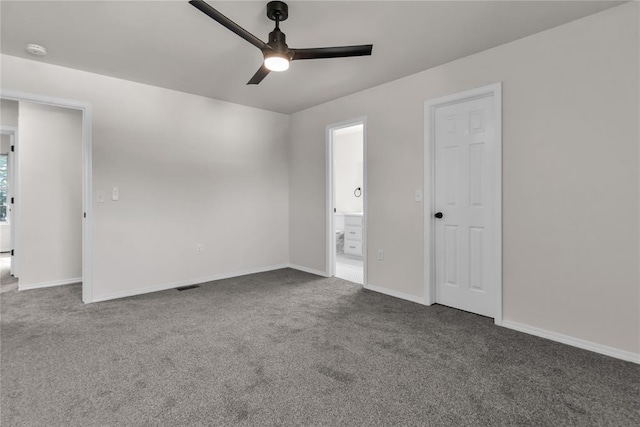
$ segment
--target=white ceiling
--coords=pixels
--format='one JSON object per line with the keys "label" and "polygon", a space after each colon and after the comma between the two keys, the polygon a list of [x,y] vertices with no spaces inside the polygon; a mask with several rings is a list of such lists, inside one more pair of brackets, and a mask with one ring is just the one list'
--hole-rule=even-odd
{"label": "white ceiling", "polygon": [[[289,1],[289,19],[280,25],[290,47],[315,47],[374,43],[373,55],[369,57],[315,60],[294,62],[288,72],[272,73],[258,86],[246,86],[247,82],[261,64],[261,52],[184,1],[3,1],[1,5],[1,53],[93,72],[284,113],[291,113],[448,62],[606,9],[621,2],[606,1]],[[210,0],[210,4],[237,23],[264,40],[273,28],[265,13],[267,1],[218,1]],[[24,51],[27,43],[43,44],[49,52],[45,59],[35,58]]]}

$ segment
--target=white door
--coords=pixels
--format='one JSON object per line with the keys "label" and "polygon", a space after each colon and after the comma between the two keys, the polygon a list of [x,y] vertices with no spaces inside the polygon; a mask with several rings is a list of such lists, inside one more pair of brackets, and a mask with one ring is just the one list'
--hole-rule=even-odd
{"label": "white door", "polygon": [[497,311],[500,270],[500,253],[494,249],[499,245],[500,209],[496,202],[500,197],[500,147],[497,143],[493,106],[493,95],[437,107],[434,114],[435,122],[435,259],[436,303],[495,318]]}

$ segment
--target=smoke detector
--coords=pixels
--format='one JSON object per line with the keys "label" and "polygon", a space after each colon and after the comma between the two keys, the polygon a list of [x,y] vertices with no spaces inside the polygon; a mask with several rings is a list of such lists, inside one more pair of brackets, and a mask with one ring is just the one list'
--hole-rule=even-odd
{"label": "smoke detector", "polygon": [[47,52],[46,48],[40,45],[36,44],[28,44],[26,47],[26,51],[31,54],[37,56],[46,56]]}

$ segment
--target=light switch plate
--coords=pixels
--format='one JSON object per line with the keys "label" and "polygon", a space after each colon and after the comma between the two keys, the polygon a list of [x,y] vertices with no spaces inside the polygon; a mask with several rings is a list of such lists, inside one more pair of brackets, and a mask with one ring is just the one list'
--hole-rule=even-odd
{"label": "light switch plate", "polygon": [[119,200],[119,188],[117,187],[113,187],[112,192],[112,200],[115,201]]}
{"label": "light switch plate", "polygon": [[423,200],[423,195],[422,190],[415,190],[415,202],[422,202]]}

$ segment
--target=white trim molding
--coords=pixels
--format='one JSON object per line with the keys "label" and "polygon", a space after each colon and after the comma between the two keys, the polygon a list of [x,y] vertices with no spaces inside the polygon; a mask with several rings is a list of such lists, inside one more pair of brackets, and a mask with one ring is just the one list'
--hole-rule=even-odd
{"label": "white trim molding", "polygon": [[[0,89],[0,99],[27,102],[79,110],[82,112],[82,153],[83,159],[82,200],[84,216],[82,223],[82,299],[85,303],[92,302],[93,288],[93,220],[92,187],[92,107],[90,103],[79,101],[33,94],[11,90]],[[20,266],[19,240],[20,234],[18,221],[14,224],[16,252],[18,258],[18,266]],[[20,187],[19,180],[16,180],[16,192],[19,193]],[[19,212],[20,198],[16,198],[16,208]],[[19,150],[16,145],[16,155]]]}
{"label": "white trim molding", "polygon": [[123,291],[95,297],[91,302],[93,303],[106,301],[145,294],[173,289],[178,287],[202,284],[214,281],[238,277],[253,274],[260,273],[288,268],[290,264],[280,264],[275,265],[250,269],[238,272],[214,275],[157,285],[148,286],[142,289],[138,289],[131,291]]}
{"label": "white trim molding", "polygon": [[369,284],[363,286],[365,289],[369,290],[389,296],[412,302],[420,304],[425,306],[425,299],[412,295],[389,289],[385,287]]}
{"label": "white trim molding", "polygon": [[63,279],[54,281],[23,285],[18,282],[18,290],[21,291],[61,286],[73,284],[77,284],[82,282],[82,277],[76,277],[78,278]]}
{"label": "white trim molding", "polygon": [[[426,101],[424,103],[424,236],[424,253],[425,305],[431,305],[436,303],[435,260],[435,226],[432,214],[435,210],[435,175],[434,171],[435,135],[434,131],[435,109],[439,107],[491,96],[493,100],[496,144],[498,145],[497,154],[497,163],[502,165],[502,82],[496,83]],[[503,316],[502,297],[503,288],[502,279],[502,167],[494,171],[496,181],[500,183],[500,187],[496,192],[495,211],[497,215],[495,228],[496,254],[497,263],[495,267],[498,280],[496,293],[497,297],[494,321],[496,325],[501,325]]]}
{"label": "white trim molding", "polygon": [[329,276],[326,272],[302,266],[295,264],[289,264],[288,267],[289,268],[316,275],[327,278],[331,277],[333,276]]}
{"label": "white trim molding", "polygon": [[551,340],[557,342],[586,350],[623,360],[635,363],[640,364],[640,354],[635,353],[600,344],[555,332],[503,319],[501,326],[510,329]]}

